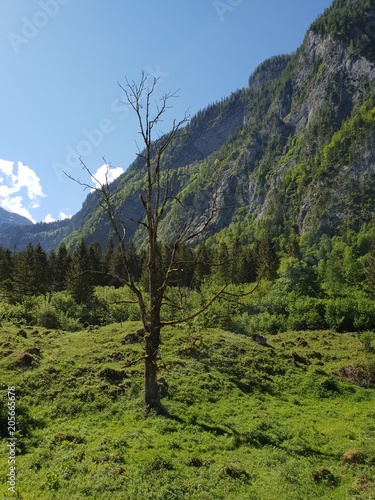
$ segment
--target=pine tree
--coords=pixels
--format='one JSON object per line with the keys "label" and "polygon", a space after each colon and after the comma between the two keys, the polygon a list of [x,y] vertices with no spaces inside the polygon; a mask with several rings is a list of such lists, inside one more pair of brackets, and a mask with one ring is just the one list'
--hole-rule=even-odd
{"label": "pine tree", "polygon": [[14,262],[14,258],[11,251],[0,246],[0,282],[12,278]]}
{"label": "pine tree", "polygon": [[93,295],[93,283],[90,262],[90,257],[88,248],[84,240],[82,239],[72,254],[72,257],[68,274],[68,288],[74,299],[78,304],[87,303],[90,301]]}
{"label": "pine tree", "polygon": [[275,247],[275,245],[272,239],[270,232],[266,231],[262,231],[260,238],[256,241],[255,245],[255,249],[257,262],[258,276],[271,281],[275,280],[277,277],[277,270],[279,265],[279,261]]}
{"label": "pine tree", "polygon": [[0,245],[0,300],[11,301],[13,296],[13,275],[14,261],[14,257],[12,253],[9,249],[5,249]]}
{"label": "pine tree", "polygon": [[366,255],[365,264],[365,272],[367,289],[371,297],[375,298],[375,242],[371,245],[369,253]]}
{"label": "pine tree", "polygon": [[71,258],[65,245],[61,244],[57,251],[53,250],[48,257],[48,289],[51,296],[55,292],[61,291],[66,288],[67,280],[67,276],[70,266]]}
{"label": "pine tree", "polygon": [[39,242],[34,250],[34,267],[33,271],[34,275],[34,285],[35,289],[34,293],[38,295],[45,295],[48,290],[48,260],[46,252],[43,249]]}
{"label": "pine tree", "polygon": [[14,262],[13,289],[13,299],[18,302],[22,301],[25,296],[29,295],[33,295],[36,293],[35,268],[35,252],[33,247],[30,242],[25,250],[16,254]]}
{"label": "pine tree", "polygon": [[99,242],[94,242],[96,243],[91,243],[88,249],[90,263],[89,266],[92,272],[92,284],[95,286],[102,286],[106,285],[107,281],[106,272],[106,266],[103,258],[103,254]]}
{"label": "pine tree", "polygon": [[213,257],[212,252],[203,242],[201,245],[199,245],[195,252],[194,278],[193,279],[194,288],[200,289],[199,288],[205,278],[209,276],[211,272],[211,266]]}
{"label": "pine tree", "polygon": [[228,247],[226,243],[220,243],[219,248],[215,251],[214,255],[214,259],[212,272],[215,279],[219,284],[226,284],[230,282],[231,278],[230,259]]}

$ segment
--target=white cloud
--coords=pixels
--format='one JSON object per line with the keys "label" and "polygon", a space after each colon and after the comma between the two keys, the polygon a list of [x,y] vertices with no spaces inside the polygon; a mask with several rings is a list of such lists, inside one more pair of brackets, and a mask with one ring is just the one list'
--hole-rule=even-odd
{"label": "white cloud", "polygon": [[[48,214],[47,214],[43,220],[44,223],[49,223],[54,222],[58,219],[53,218],[53,217],[50,213]],[[58,220],[63,220],[72,218],[71,217],[71,215],[68,215],[63,212],[61,212],[60,211]]]}
{"label": "white cloud", "polygon": [[48,223],[55,222],[56,219],[53,218],[51,214],[47,214],[43,220],[44,223]]}
{"label": "white cloud", "polygon": [[0,189],[0,206],[7,210],[24,216],[35,222],[30,213],[31,210],[39,207],[39,199],[46,196],[43,192],[40,180],[34,170],[18,161],[16,171],[14,171],[14,162],[2,159],[0,159],[0,172],[2,175]]}
{"label": "white cloud", "polygon": [[13,162],[6,160],[0,159],[0,171],[4,173],[4,174],[8,176],[12,176],[13,174],[13,168],[14,162]]}
{"label": "white cloud", "polygon": [[100,187],[108,182],[108,185],[121,175],[125,171],[120,167],[111,167],[107,164],[103,164],[91,177],[92,182],[94,182],[96,188],[100,188]]}
{"label": "white cloud", "polygon": [[[29,211],[24,207],[23,202],[23,198],[20,196],[16,196],[9,198],[3,199],[0,193],[0,206],[6,210],[10,212],[18,214],[23,216],[35,223],[36,222],[33,218]],[[0,189],[1,191],[1,186]]]}
{"label": "white cloud", "polygon": [[62,220],[69,219],[73,216],[65,214],[64,212],[60,212],[59,215],[59,220]]}

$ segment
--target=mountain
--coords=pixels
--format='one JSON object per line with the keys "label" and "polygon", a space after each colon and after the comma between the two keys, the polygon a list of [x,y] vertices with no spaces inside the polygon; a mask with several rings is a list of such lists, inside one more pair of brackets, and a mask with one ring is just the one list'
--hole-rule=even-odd
{"label": "mountain", "polygon": [[[220,238],[219,233],[240,234],[243,239],[249,239],[255,228],[264,225],[275,235],[292,232],[316,240],[324,234],[335,235],[348,226],[356,230],[371,220],[375,211],[375,96],[374,90],[375,70],[375,0],[334,0],[331,6],[310,27],[300,48],[294,54],[276,56],[262,63],[250,76],[248,87],[234,92],[231,96],[200,111],[186,127],[182,136],[171,145],[164,158],[164,167],[171,169],[170,182],[173,192],[183,204],[170,204],[164,215],[161,231],[167,240],[189,218],[199,218],[211,204],[215,192],[220,207],[210,228],[209,236]],[[0,244],[17,243],[20,249],[29,242],[40,242],[48,251],[63,241],[72,246],[82,237],[105,244],[111,233],[108,223],[95,194],[89,194],[80,211],[71,220],[50,224],[38,224],[31,227],[3,230],[0,234]],[[131,219],[143,219],[143,213],[139,194],[146,182],[140,157],[112,185],[114,203],[120,219],[126,222],[127,237],[141,243],[144,237],[141,228]]]}
{"label": "mountain", "polygon": [[10,212],[1,207],[0,208],[0,230],[4,230],[4,229],[9,227],[10,226],[29,226],[33,224],[30,220],[25,217],[22,216],[15,213]]}

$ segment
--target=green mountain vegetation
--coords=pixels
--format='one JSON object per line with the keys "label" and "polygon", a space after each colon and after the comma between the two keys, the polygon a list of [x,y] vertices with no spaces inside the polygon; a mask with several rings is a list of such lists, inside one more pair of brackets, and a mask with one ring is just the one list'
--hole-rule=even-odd
{"label": "green mountain vegetation", "polygon": [[[134,291],[123,286],[129,275],[144,298],[151,294],[149,259],[141,195],[146,190],[147,178],[141,155],[110,187],[110,199],[117,220],[126,226],[125,246],[118,245],[97,193],[91,193],[72,220],[23,227],[13,226],[0,231],[0,434],[6,453],[0,454],[2,498],[8,499],[8,387],[16,387],[17,492],[18,498],[70,498],[319,499],[374,499],[375,281],[375,121],[374,0],[334,0],[330,8],[311,25],[300,48],[294,54],[277,56],[261,64],[249,78],[249,86],[199,112],[165,150],[161,166],[162,185],[168,178],[171,199],[163,208],[155,251],[157,258],[155,284],[170,274],[161,309],[163,323],[191,317],[180,326],[164,327],[157,359],[159,392],[170,415],[146,414],[141,400],[145,331]],[[212,220],[205,233],[188,244],[173,245],[182,226],[201,227],[210,212]],[[150,302],[145,299],[146,315],[150,315]],[[209,303],[220,288],[225,292]]]}

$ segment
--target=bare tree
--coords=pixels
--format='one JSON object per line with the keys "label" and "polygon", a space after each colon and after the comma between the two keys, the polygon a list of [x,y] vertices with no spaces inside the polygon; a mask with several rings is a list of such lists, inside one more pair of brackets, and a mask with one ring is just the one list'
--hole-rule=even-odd
{"label": "bare tree", "polygon": [[[159,225],[168,202],[181,202],[171,194],[168,170],[162,168],[163,155],[172,143],[183,131],[188,119],[187,115],[180,121],[174,121],[169,133],[154,138],[155,128],[169,108],[170,100],[176,97],[176,93],[165,94],[161,99],[159,104],[151,101],[158,79],[151,80],[143,73],[139,84],[126,80],[126,85],[121,87],[125,93],[128,105],[133,109],[137,117],[143,148],[139,148],[138,154],[144,166],[146,181],[145,191],[139,195],[144,212],[144,218],[136,222],[145,228],[147,236],[148,262],[148,293],[145,293],[133,277],[128,260],[125,243],[126,225],[117,216],[107,177],[105,183],[100,183],[81,160],[83,166],[91,176],[96,185],[95,191],[100,197],[101,205],[107,214],[115,236],[119,244],[125,277],[115,276],[134,293],[140,310],[144,333],[144,356],[139,360],[144,360],[144,401],[147,407],[160,413],[169,414],[160,401],[158,379],[158,355],[162,328],[167,325],[172,325],[190,320],[202,313],[220,296],[226,292],[227,285],[221,287],[200,309],[195,311],[188,316],[170,321],[163,321],[161,314],[162,307],[167,299],[165,293],[172,276],[180,270],[178,264],[178,249],[202,235],[217,211],[217,193],[213,194],[209,209],[205,215],[198,218],[194,215],[182,225],[178,232],[173,238],[169,263],[160,274],[158,251],[160,242]],[[67,176],[86,187],[93,187]]]}

